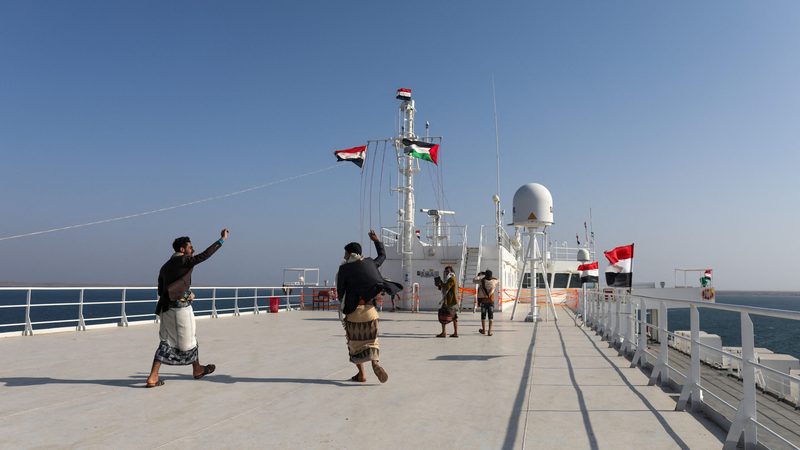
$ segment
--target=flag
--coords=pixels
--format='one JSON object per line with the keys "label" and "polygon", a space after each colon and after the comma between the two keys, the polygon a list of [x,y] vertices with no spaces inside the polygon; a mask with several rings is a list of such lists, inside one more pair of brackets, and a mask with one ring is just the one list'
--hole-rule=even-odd
{"label": "flag", "polygon": [[399,88],[397,91],[396,98],[399,100],[411,100],[411,93],[412,93],[411,89],[405,88]]}
{"label": "flag", "polygon": [[402,142],[405,147],[405,152],[411,156],[432,162],[438,166],[438,155],[439,145],[420,141],[415,141],[408,139],[403,139]]}
{"label": "flag", "polygon": [[706,287],[711,283],[712,279],[712,269],[706,269],[702,278],[700,278],[701,285],[702,287]]}
{"label": "flag", "polygon": [[362,167],[365,158],[366,146],[360,146],[348,149],[335,151],[334,153],[337,158],[337,161],[350,161],[356,164],[358,167]]}
{"label": "flag", "polygon": [[609,287],[631,287],[632,281],[632,266],[634,250],[634,244],[617,247],[610,251],[603,252],[610,264],[607,268],[605,274],[606,278],[606,282]]}
{"label": "flag", "polygon": [[579,265],[577,270],[580,272],[580,279],[582,284],[591,282],[596,283],[599,281],[599,266],[598,262],[592,262],[588,263]]}

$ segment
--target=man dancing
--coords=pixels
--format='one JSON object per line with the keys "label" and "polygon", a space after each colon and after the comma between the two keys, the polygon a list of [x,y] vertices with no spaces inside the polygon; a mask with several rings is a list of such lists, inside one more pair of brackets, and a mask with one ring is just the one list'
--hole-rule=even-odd
{"label": "man dancing", "polygon": [[191,305],[194,295],[190,289],[193,267],[206,260],[220,248],[229,235],[229,229],[222,229],[221,238],[200,254],[195,255],[190,238],[185,236],[175,239],[172,245],[175,252],[172,256],[160,269],[158,280],[158,301],[155,314],[160,316],[160,326],[159,331],[160,343],[156,351],[150,374],[146,382],[146,387],[150,388],[164,385],[164,381],[159,379],[159,370],[162,363],[170,365],[193,365],[193,379],[199,379],[214,372],[216,368],[215,364],[201,365],[198,356],[198,347],[195,332],[195,319]]}
{"label": "man dancing", "polygon": [[384,247],[373,230],[369,230],[369,237],[374,243],[377,253],[376,259],[362,257],[361,245],[353,241],[345,246],[344,260],[339,269],[336,282],[344,316],[343,324],[346,332],[350,361],[357,366],[359,372],[350,379],[353,381],[365,383],[366,379],[363,364],[370,361],[374,372],[381,383],[385,383],[389,376],[379,363],[378,322],[379,317],[376,307],[376,297],[384,292],[392,296],[402,290],[402,285],[384,279],[378,269],[386,257]]}

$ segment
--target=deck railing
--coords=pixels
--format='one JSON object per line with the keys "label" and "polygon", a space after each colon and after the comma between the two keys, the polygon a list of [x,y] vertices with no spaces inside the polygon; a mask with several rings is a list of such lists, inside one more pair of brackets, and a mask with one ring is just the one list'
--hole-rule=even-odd
{"label": "deck railing", "polygon": [[[800,407],[800,378],[759,363],[755,355],[754,330],[751,316],[762,316],[800,321],[800,312],[743,306],[632,295],[618,288],[612,292],[588,291],[581,308],[586,324],[619,349],[621,354],[632,354],[631,366],[652,364],[650,384],[668,384],[673,374],[683,381],[679,385],[682,390],[675,410],[683,410],[689,405],[694,412],[704,407],[704,395],[711,397],[735,413],[726,439],[725,448],[734,448],[742,438],[745,448],[754,448],[759,441],[758,431],[763,430],[782,446],[789,448],[800,448],[760,421],[756,396],[758,387],[767,392],[764,388],[770,380],[780,386],[779,390],[772,389],[771,393],[778,399]],[[740,315],[741,355],[705,344],[700,338],[700,319],[699,310],[704,308],[732,312]],[[743,395],[738,404],[731,404],[710,390],[710,380],[705,386],[701,374],[701,359],[708,359],[709,354],[719,355],[721,359],[725,358],[738,367],[738,376],[742,381]],[[668,331],[668,308],[688,308],[690,312],[690,337]],[[689,373],[683,373],[669,363],[670,342],[687,342],[691,361]],[[660,345],[658,353],[652,353],[647,346],[648,336],[657,336]],[[657,310],[658,323],[648,323],[648,310]]]}
{"label": "deck railing", "polygon": [[[112,286],[108,287],[0,287],[0,335],[15,334],[21,330],[21,335],[32,335],[34,331],[71,328],[81,331],[95,324],[115,324],[126,327],[132,322],[144,322],[158,319],[154,312],[157,301],[157,287]],[[239,315],[245,312],[256,314],[268,311],[270,307],[270,299],[278,299],[279,310],[290,310],[300,307],[311,294],[309,287],[258,286],[203,286],[191,288],[196,296],[192,304],[195,314],[214,318],[224,315]],[[32,320],[32,316],[40,316],[41,320]],[[115,306],[119,314],[111,313]]]}

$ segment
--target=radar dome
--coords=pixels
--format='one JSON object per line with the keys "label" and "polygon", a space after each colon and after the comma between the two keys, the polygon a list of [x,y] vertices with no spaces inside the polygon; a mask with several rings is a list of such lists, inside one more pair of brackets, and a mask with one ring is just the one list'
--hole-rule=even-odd
{"label": "radar dome", "polygon": [[553,202],[551,192],[544,186],[537,183],[532,183],[521,186],[516,192],[513,198],[513,221],[512,225],[530,228],[542,228],[553,224]]}
{"label": "radar dome", "polygon": [[587,262],[591,260],[589,251],[586,249],[579,249],[577,253],[577,260],[581,262]]}

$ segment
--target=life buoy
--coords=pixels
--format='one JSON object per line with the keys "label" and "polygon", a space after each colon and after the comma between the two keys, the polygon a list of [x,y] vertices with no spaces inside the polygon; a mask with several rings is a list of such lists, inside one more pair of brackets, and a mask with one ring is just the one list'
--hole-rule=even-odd
{"label": "life buoy", "polygon": [[704,300],[710,300],[714,299],[715,295],[715,291],[714,288],[703,288],[701,291],[701,298]]}

